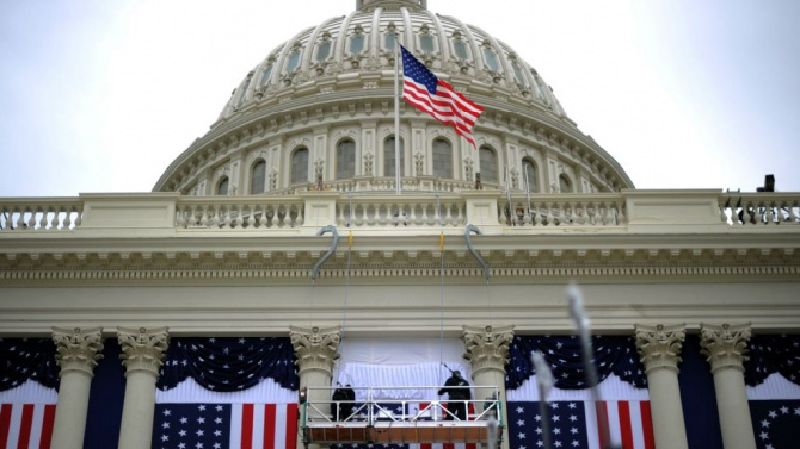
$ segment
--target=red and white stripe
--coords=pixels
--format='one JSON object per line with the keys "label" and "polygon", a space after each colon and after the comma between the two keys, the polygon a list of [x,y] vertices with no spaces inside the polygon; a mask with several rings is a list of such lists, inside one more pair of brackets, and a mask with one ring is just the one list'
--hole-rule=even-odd
{"label": "red and white stripe", "polygon": [[230,440],[230,447],[244,449],[292,449],[296,448],[297,428],[297,404],[232,404],[232,410]]}
{"label": "red and white stripe", "polygon": [[449,83],[439,80],[437,86],[437,94],[431,94],[424,85],[406,77],[404,81],[404,99],[415,106],[420,110],[429,114],[436,119],[445,124],[453,126],[457,134],[466,138],[470,143],[475,144],[471,134],[476,121],[484,110],[482,107],[467,99],[461,94],[455,91]]}
{"label": "red and white stripe", "polygon": [[[594,408],[596,412],[594,418],[587,416],[587,434],[590,448],[599,449],[606,447],[607,443],[599,428],[599,419],[602,414],[607,418],[611,442],[617,444],[622,444],[622,449],[655,449],[650,403],[646,400],[620,400],[618,401],[602,401],[594,407],[592,401],[586,401],[584,405],[589,416]],[[599,444],[604,441],[606,444]]]}
{"label": "red and white stripe", "polygon": [[[409,444],[409,449],[477,449],[479,444],[473,443],[422,443],[420,444]],[[475,413],[473,403],[468,403],[468,420],[472,420]],[[431,404],[427,402],[422,402],[417,405],[419,410],[423,410]],[[443,411],[436,414],[441,418],[445,414]],[[447,403],[442,404],[444,409],[447,409]]]}
{"label": "red and white stripe", "polygon": [[1,404],[0,409],[0,449],[49,449],[51,441],[55,416],[55,404]]}

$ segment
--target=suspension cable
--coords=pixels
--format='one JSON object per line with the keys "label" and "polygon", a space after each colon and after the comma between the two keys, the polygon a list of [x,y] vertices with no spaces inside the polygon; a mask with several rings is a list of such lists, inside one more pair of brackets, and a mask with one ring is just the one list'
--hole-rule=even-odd
{"label": "suspension cable", "polygon": [[443,357],[444,335],[444,283],[445,277],[444,254],[444,221],[441,208],[441,200],[440,195],[436,193],[438,215],[439,215],[441,229],[440,234],[440,269],[441,273],[440,286],[440,354],[439,377],[439,385],[445,381],[442,378],[443,372],[442,367],[444,364]]}

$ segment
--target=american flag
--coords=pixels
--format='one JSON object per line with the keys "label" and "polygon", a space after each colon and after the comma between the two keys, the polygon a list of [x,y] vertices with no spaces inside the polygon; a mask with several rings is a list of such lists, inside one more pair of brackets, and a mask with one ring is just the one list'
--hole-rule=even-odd
{"label": "american flag", "polygon": [[156,404],[152,445],[154,449],[295,449],[297,434],[297,404]]}
{"label": "american flag", "polygon": [[800,427],[800,400],[751,400],[749,403],[756,441],[756,448],[761,449],[785,449],[798,447],[798,427]]}
{"label": "american flag", "polygon": [[56,404],[1,404],[0,409],[0,448],[7,449],[49,449],[52,436]]}
{"label": "american flag", "polygon": [[402,57],[404,76],[404,90],[403,95],[405,100],[444,124],[453,126],[457,134],[466,138],[470,143],[475,144],[472,134],[473,127],[484,109],[454,90],[450,84],[439,79],[404,47],[400,46]]}
{"label": "american flag", "polygon": [[[597,422],[597,413],[605,413],[608,417],[611,443],[626,449],[655,449],[649,401],[602,401],[595,409],[591,401],[555,401],[548,403],[548,420],[550,428],[552,446],[556,449],[602,449]],[[535,449],[544,447],[542,422],[545,418],[541,415],[539,401],[509,401],[508,406],[508,426],[511,449]]]}

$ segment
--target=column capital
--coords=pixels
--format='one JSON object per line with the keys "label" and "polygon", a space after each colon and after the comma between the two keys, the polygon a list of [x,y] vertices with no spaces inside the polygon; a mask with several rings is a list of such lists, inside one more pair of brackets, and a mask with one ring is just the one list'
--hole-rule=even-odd
{"label": "column capital", "polygon": [[707,359],[711,366],[711,372],[715,373],[718,369],[731,368],[744,372],[743,362],[745,353],[747,352],[747,342],[751,336],[751,328],[750,324],[731,325],[727,324],[717,325],[701,324],[701,337],[702,354],[707,355]]}
{"label": "column capital", "polygon": [[685,336],[685,325],[682,324],[678,325],[666,326],[660,324],[656,326],[640,325],[635,326],[636,345],[647,374],[658,369],[666,369],[678,373],[678,364],[681,360],[680,354]]}
{"label": "column capital", "polygon": [[494,327],[489,325],[482,327],[464,325],[462,337],[467,351],[464,355],[465,359],[471,362],[473,369],[473,378],[482,371],[495,371],[505,374],[505,366],[508,357],[510,344],[514,334],[514,326],[512,325]]}
{"label": "column capital", "polygon": [[157,378],[168,345],[168,327],[146,328],[135,328],[117,327],[118,340],[123,352],[120,356],[123,365],[126,369],[126,378],[131,373],[139,371],[151,374]]}
{"label": "column capital", "polygon": [[68,328],[52,327],[52,338],[57,348],[56,362],[61,368],[60,376],[70,372],[80,372],[92,377],[94,369],[97,365],[97,361],[103,358],[102,351],[104,347],[102,336],[102,327],[84,329],[77,327],[72,329]]}
{"label": "column capital", "polygon": [[339,347],[341,330],[339,326],[323,328],[316,326],[309,328],[303,328],[289,325],[290,333],[290,341],[296,353],[296,363],[299,368],[301,377],[307,371],[320,371],[332,377],[334,361],[339,357],[338,351]]}

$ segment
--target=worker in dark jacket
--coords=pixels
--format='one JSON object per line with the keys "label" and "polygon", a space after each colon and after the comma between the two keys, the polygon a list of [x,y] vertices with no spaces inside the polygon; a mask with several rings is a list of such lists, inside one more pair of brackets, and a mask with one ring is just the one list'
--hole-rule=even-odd
{"label": "worker in dark jacket", "polygon": [[351,414],[354,403],[351,401],[355,401],[356,397],[354,389],[348,384],[343,387],[339,387],[335,389],[332,396],[332,400],[337,401],[346,401],[336,404],[335,411],[335,421],[345,421]]}
{"label": "worker in dark jacket", "polygon": [[462,378],[460,371],[454,371],[449,379],[448,378],[443,387],[438,392],[439,395],[448,394],[449,401],[446,409],[451,413],[446,413],[445,420],[454,420],[453,416],[460,420],[467,420],[467,410],[465,401],[470,399],[470,393],[469,384],[466,380]]}

